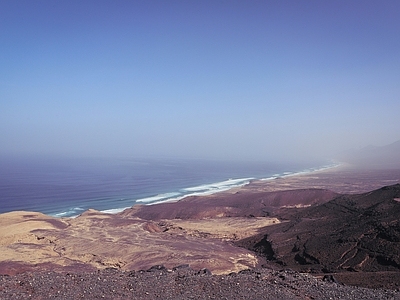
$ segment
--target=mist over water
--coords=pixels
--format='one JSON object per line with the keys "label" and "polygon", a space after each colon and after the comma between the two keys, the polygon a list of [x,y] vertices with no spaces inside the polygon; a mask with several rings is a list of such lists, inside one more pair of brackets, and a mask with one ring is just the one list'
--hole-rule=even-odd
{"label": "mist over water", "polygon": [[329,162],[298,163],[234,162],[229,162],[198,160],[124,159],[49,159],[38,158],[12,159],[8,158],[0,160],[0,213],[17,210],[37,211],[61,217],[75,216],[90,208],[110,212],[116,212],[136,204],[150,204],[165,201],[172,199],[178,200],[188,195],[204,195],[226,190],[246,184],[252,179],[270,178],[274,176],[282,176],[302,171],[309,171],[322,166],[327,166]]}
{"label": "mist over water", "polygon": [[60,216],[75,215],[89,208],[114,211],[138,203],[152,203],[185,196],[191,193],[209,193],[245,183],[251,178],[267,178],[329,164],[333,157],[361,166],[393,166],[392,161],[399,161],[400,145],[384,149],[377,148],[336,155],[348,149],[359,149],[369,144],[383,146],[399,139],[399,95],[400,1],[392,1],[254,1],[250,4],[246,1],[86,1],[10,1],[0,1],[0,15],[2,34],[0,53],[0,211],[33,210]]}

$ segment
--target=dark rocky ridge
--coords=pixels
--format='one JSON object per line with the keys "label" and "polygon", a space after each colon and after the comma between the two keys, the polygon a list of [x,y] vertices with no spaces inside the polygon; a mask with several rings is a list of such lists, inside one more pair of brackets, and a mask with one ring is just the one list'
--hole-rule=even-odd
{"label": "dark rocky ridge", "polygon": [[[356,277],[362,278],[364,272],[394,272],[392,276],[388,276],[389,281],[386,286],[399,287],[400,257],[400,202],[395,199],[400,198],[400,183],[367,193],[355,195],[342,195],[326,203],[316,206],[299,209],[283,209],[277,214],[282,218],[289,220],[289,222],[272,225],[261,230],[259,234],[236,242],[237,245],[250,249],[282,265],[302,272],[325,273],[352,272]],[[361,285],[374,284],[366,282],[360,279]]]}

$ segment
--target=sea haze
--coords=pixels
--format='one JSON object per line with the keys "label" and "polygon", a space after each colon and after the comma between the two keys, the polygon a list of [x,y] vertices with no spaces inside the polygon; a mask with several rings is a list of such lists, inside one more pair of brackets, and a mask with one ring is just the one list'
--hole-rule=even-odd
{"label": "sea haze", "polygon": [[36,211],[55,216],[62,217],[75,216],[90,208],[107,212],[117,212],[137,204],[150,204],[182,198],[188,195],[205,195],[239,186],[246,184],[252,179],[262,179],[288,175],[300,172],[308,172],[331,165],[329,162],[299,163],[281,163],[229,162],[196,160],[148,159],[75,159],[3,158],[0,162],[0,213],[19,210]]}

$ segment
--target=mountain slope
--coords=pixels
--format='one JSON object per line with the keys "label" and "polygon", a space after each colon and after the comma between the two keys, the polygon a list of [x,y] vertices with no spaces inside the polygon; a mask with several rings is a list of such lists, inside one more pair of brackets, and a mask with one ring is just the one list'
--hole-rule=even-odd
{"label": "mountain slope", "polygon": [[280,212],[280,216],[291,221],[264,228],[259,235],[241,240],[237,244],[260,253],[269,259],[275,260],[281,264],[300,271],[324,272],[362,271],[366,272],[387,271],[400,272],[400,183],[367,193],[356,195],[343,195],[323,204],[295,211],[289,210]]}

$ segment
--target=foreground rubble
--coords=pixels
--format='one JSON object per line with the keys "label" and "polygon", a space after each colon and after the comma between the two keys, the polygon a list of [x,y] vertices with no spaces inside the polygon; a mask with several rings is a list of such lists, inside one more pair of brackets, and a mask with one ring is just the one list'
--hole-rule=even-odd
{"label": "foreground rubble", "polygon": [[321,280],[315,278],[308,274],[303,274],[288,270],[278,270],[267,269],[247,270],[227,275],[213,275],[206,269],[196,271],[186,266],[182,266],[169,270],[161,266],[155,266],[146,271],[138,271],[124,272],[113,269],[100,270],[95,272],[69,273],[48,272],[44,273],[24,273],[12,276],[0,276],[0,299],[400,299],[400,292],[396,290],[369,289],[342,285],[335,282],[334,278],[328,277]]}

